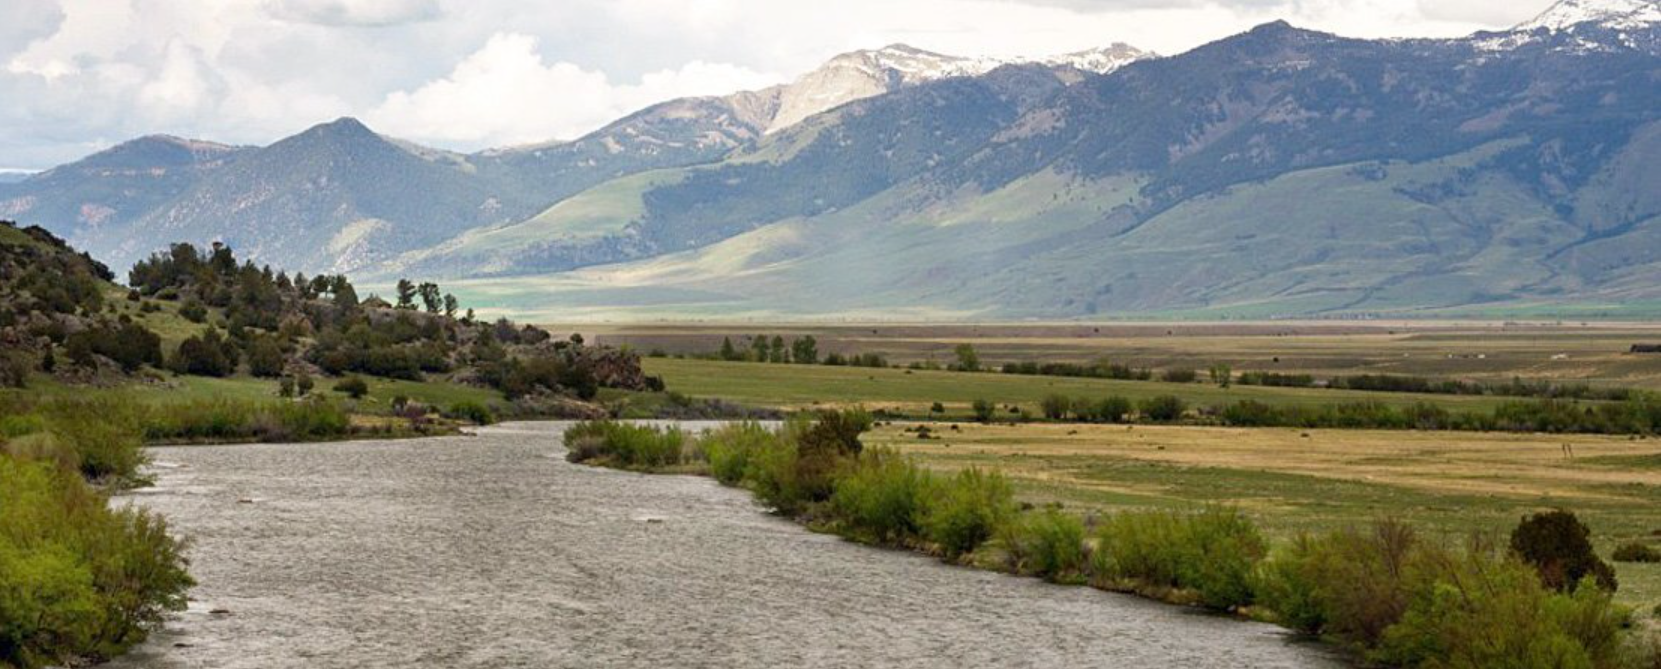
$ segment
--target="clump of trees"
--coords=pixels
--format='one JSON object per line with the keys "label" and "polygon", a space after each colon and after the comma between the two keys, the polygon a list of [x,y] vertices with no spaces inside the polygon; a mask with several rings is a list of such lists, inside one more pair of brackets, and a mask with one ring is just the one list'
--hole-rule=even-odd
{"label": "clump of trees", "polygon": [[[542,393],[568,394],[591,400],[605,383],[620,383],[639,391],[649,386],[633,358],[612,356],[607,360],[614,368],[604,375],[595,371],[596,358],[578,335],[558,342],[546,330],[505,320],[478,323],[470,310],[458,319],[459,301],[432,282],[398,281],[394,305],[375,299],[360,300],[355,286],[343,275],[295,276],[238,260],[231,248],[217,243],[205,252],[182,243],[135,265],[128,278],[139,295],[180,302],[180,312],[200,310],[198,321],[210,321],[210,308],[222,313],[199,334],[188,337],[168,359],[168,366],[178,373],[209,376],[229,376],[245,368],[256,377],[292,379],[284,386],[305,394],[298,377],[309,367],[338,378],[359,375],[419,381],[432,374],[456,374],[466,380],[501,390],[511,399]],[[796,342],[787,359],[817,360],[816,344],[810,339]],[[635,363],[632,370],[615,370],[618,361]]]}

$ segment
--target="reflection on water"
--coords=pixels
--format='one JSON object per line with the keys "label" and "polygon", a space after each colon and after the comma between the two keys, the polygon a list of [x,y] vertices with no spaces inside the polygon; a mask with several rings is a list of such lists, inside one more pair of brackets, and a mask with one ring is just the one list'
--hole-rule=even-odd
{"label": "reflection on water", "polygon": [[160,510],[193,542],[193,571],[199,581],[191,608],[114,667],[494,667],[1063,666],[1223,668],[1336,666],[1316,648],[1287,641],[1274,627],[1209,616],[1122,596],[943,565],[926,557],[853,545],[762,514],[744,492],[721,488],[705,478],[643,476],[564,463],[557,424],[521,424],[484,429],[479,436],[413,441],[156,449],[158,487],[132,495],[133,502]]}

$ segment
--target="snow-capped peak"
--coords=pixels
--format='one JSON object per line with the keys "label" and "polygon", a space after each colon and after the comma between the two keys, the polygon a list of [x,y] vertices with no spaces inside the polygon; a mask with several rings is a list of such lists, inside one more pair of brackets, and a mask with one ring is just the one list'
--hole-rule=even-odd
{"label": "snow-capped peak", "polygon": [[1048,57],[1037,60],[1036,62],[1055,67],[1067,66],[1098,74],[1107,74],[1133,62],[1151,57],[1154,54],[1123,43],[1117,43],[1110,46]]}
{"label": "snow-capped peak", "polygon": [[1661,23],[1661,0],[1562,0],[1531,21],[1518,26],[1517,30],[1530,31],[1540,29],[1560,31],[1585,23],[1595,23],[1605,27],[1620,30],[1640,27]]}
{"label": "snow-capped peak", "polygon": [[1038,64],[1054,67],[1071,67],[1098,74],[1105,74],[1153,54],[1122,44],[1068,54],[1041,58],[957,57],[933,52],[901,44],[894,44],[879,49],[861,50],[838,55],[819,68],[802,76],[781,89],[779,109],[766,131],[770,133],[792,126],[813,115],[853,101],[875,96],[903,87],[942,79],[982,75],[1005,65]]}

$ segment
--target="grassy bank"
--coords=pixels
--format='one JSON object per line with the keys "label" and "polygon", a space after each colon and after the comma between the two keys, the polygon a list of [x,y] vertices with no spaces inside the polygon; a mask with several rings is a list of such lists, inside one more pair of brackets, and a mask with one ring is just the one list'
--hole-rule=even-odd
{"label": "grassy bank", "polygon": [[184,543],[170,535],[165,520],[140,510],[110,508],[107,491],[141,483],[143,430],[136,405],[107,401],[23,403],[13,399],[0,402],[0,667],[72,666],[112,657],[141,642],[167,612],[184,609],[186,591],[192,584],[184,554]]}
{"label": "grassy bank", "polygon": [[646,471],[705,471],[725,484],[749,488],[763,504],[811,526],[859,541],[921,551],[962,564],[1127,592],[1270,620],[1330,640],[1381,666],[1649,667],[1658,660],[1644,647],[1649,631],[1622,632],[1635,618],[1598,585],[1579,576],[1608,572],[1583,538],[1584,528],[1567,513],[1533,517],[1512,531],[1508,545],[1482,534],[1460,544],[1427,537],[1409,524],[1388,520],[1277,540],[1264,533],[1247,514],[1215,504],[1193,512],[1154,509],[1080,515],[1056,505],[1035,506],[1018,501],[1016,489],[1002,473],[975,467],[936,471],[887,448],[866,449],[859,436],[872,424],[861,414],[831,412],[772,431],[754,424],[731,425],[697,437],[674,430],[609,423],[582,423],[566,433],[571,460]]}

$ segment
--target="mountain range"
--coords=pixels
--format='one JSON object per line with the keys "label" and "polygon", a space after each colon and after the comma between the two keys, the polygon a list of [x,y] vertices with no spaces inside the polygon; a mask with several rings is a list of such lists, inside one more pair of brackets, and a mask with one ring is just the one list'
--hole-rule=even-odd
{"label": "mountain range", "polygon": [[41,224],[119,268],[171,240],[225,240],[258,261],[309,271],[347,271],[371,280],[438,277],[471,301],[534,317],[646,317],[1097,318],[1124,315],[1234,317],[1492,314],[1622,315],[1661,312],[1661,7],[1651,0],[1568,0],[1513,30],[1449,39],[1359,40],[1273,23],[1175,56],[1160,57],[1124,45],[1027,62],[952,57],[898,45],[839,56],[788,85],[720,97],[674,100],[643,110],[576,141],[457,154],[384,137],[350,119],[335,120],[267,147],[237,147],[157,135],[0,187],[0,217]]}

